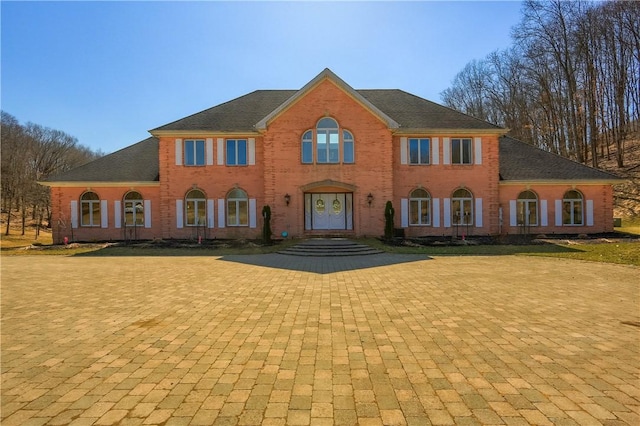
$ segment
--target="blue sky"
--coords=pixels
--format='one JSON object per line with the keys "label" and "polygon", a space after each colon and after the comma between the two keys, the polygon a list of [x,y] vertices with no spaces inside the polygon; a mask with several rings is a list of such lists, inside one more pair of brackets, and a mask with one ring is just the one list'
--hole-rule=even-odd
{"label": "blue sky", "polygon": [[434,2],[30,2],[1,1],[1,108],[23,122],[30,121],[67,132],[92,149],[110,153],[148,137],[148,130],[259,89],[299,89],[327,66],[355,89],[398,88],[437,102],[456,74],[469,61],[482,58],[492,51],[510,47],[510,29],[520,21],[520,2]]}

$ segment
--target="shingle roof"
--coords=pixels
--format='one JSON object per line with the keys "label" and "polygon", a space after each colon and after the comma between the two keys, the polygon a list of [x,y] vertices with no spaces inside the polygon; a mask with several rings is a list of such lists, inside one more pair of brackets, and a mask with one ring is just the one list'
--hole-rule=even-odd
{"label": "shingle roof", "polygon": [[148,182],[159,181],[159,162],[158,139],[153,136],[142,141],[78,167],[47,179],[42,183],[63,182]]}
{"label": "shingle roof", "polygon": [[196,130],[230,132],[235,131],[255,131],[254,125],[296,93],[296,90],[258,90],[248,94],[159,127],[151,131],[174,130],[185,131]]}
{"label": "shingle roof", "polygon": [[[374,89],[370,90],[356,90],[360,95],[400,125],[400,129],[493,129],[497,131],[504,130],[497,126],[400,90],[394,89]],[[239,131],[254,132],[256,124],[299,91],[293,90],[258,90],[230,101],[154,129],[152,131],[174,130],[179,131]]]}
{"label": "shingle roof", "polygon": [[499,156],[500,160],[499,171],[501,181],[553,181],[557,180],[576,181],[608,181],[623,180],[613,174],[584,165],[552,153],[543,150],[518,140],[506,136],[499,139]]}
{"label": "shingle roof", "polygon": [[493,129],[497,131],[504,130],[498,126],[462,113],[398,89],[357,90],[362,96],[400,124],[400,129]]}

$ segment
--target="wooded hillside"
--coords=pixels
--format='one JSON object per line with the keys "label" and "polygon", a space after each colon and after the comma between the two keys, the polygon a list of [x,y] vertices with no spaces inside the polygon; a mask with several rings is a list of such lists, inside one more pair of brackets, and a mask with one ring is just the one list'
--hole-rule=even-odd
{"label": "wooded hillside", "polygon": [[8,235],[12,227],[12,217],[18,212],[21,219],[21,233],[24,234],[27,219],[38,224],[49,220],[50,212],[49,188],[37,184],[37,182],[95,159],[102,155],[78,143],[77,139],[62,131],[49,128],[33,123],[20,124],[16,118],[2,110],[1,115],[1,177],[0,182],[2,214],[5,235]]}
{"label": "wooded hillside", "polygon": [[451,87],[441,93],[443,103],[455,109],[510,129],[511,136],[571,159],[597,167],[613,158],[618,169],[623,170],[628,160],[626,141],[638,134],[640,119],[640,1],[614,1],[600,2],[553,0],[541,2],[524,0],[521,23],[512,29],[512,48],[493,52],[482,59],[470,61],[456,76]]}

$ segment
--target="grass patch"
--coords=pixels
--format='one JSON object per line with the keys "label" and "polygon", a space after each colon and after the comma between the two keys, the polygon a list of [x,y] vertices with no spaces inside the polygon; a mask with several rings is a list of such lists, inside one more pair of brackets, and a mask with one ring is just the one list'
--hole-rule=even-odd
{"label": "grass patch", "polygon": [[640,236],[640,217],[622,217],[622,226],[614,228],[616,232],[620,232],[622,233],[636,235]]}
{"label": "grass patch", "polygon": [[32,245],[52,245],[52,233],[48,230],[41,229],[37,240],[35,236],[35,228],[31,227],[27,227],[25,230],[25,235],[21,235],[21,230],[10,229],[10,235],[4,235],[4,231],[0,236],[0,248],[5,249],[21,247],[26,247]]}
{"label": "grass patch", "polygon": [[[423,254],[431,256],[500,256],[515,255],[540,256],[640,266],[640,241],[605,241],[577,240],[573,241],[561,240],[552,243],[519,245],[495,244],[477,245],[427,246],[389,246],[374,238],[358,240],[360,242],[390,253],[407,254]],[[2,255],[54,255],[77,256],[201,256],[248,255],[273,253],[299,242],[298,240],[285,240],[269,246],[263,246],[249,242],[219,242],[200,245],[186,242],[163,245],[146,244],[134,245],[108,244],[71,244],[67,246],[57,245],[46,245],[29,247],[3,248]]]}
{"label": "grass patch", "polygon": [[447,246],[426,246],[422,247],[408,246],[389,246],[375,239],[368,239],[363,241],[365,243],[390,253],[409,254],[423,254],[433,256],[462,256],[466,255],[483,256],[525,255],[532,256],[541,256],[609,263],[624,264],[640,266],[640,242],[636,241],[622,242],[571,242],[560,240],[556,243],[517,245],[469,245]]}

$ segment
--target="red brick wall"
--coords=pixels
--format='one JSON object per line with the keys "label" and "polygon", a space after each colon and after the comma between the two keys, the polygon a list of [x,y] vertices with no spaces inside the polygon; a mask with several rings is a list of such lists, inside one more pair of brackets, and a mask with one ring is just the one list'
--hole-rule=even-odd
{"label": "red brick wall", "polygon": [[[274,235],[286,231],[292,236],[304,235],[304,192],[301,187],[316,182],[330,180],[356,186],[353,195],[353,212],[354,234],[379,236],[383,233],[384,207],[385,202],[392,199],[393,189],[393,160],[392,135],[387,126],[361,105],[330,81],[326,79],[273,121],[264,136],[264,202],[271,204]],[[301,139],[304,131],[315,128],[318,120],[326,116],[334,118],[342,129],[348,130],[353,134],[355,142],[355,164],[301,164]],[[286,192],[292,196],[290,205],[286,206],[283,196]],[[370,207],[367,201],[367,196],[370,192],[375,197]]]}
{"label": "red brick wall", "polygon": [[[51,189],[52,209],[52,230],[54,243],[61,244],[66,236],[69,241],[111,241],[122,240],[131,236],[125,236],[124,217],[121,215],[121,228],[115,228],[115,200],[122,201],[126,193],[133,190],[139,192],[144,200],[151,200],[151,228],[140,227],[136,229],[138,239],[152,239],[160,236],[160,215],[161,207],[159,201],[159,186],[121,186],[117,187],[56,187]],[[101,200],[107,200],[107,228],[81,226],[80,211],[78,211],[78,228],[71,228],[71,201],[76,200],[80,209],[80,197],[88,190],[96,193]]]}
{"label": "red brick wall", "polygon": [[[401,198],[409,198],[410,193],[421,186],[428,191],[432,199],[439,199],[440,226],[410,226],[405,229],[405,236],[430,236],[451,235],[455,230],[450,227],[445,227],[444,214],[444,198],[451,198],[454,191],[460,188],[465,188],[471,192],[474,199],[482,197],[483,227],[475,227],[476,221],[474,216],[474,225],[469,230],[469,235],[485,235],[497,233],[498,229],[497,213],[499,200],[498,189],[499,174],[498,165],[498,140],[497,135],[481,136],[482,144],[482,163],[465,165],[444,164],[444,148],[445,138],[465,137],[473,139],[480,136],[469,135],[463,136],[452,134],[425,134],[408,136],[413,137],[431,138],[432,147],[431,165],[401,165],[400,150],[401,137],[394,137],[395,193],[394,205],[396,212],[396,228],[401,225]],[[437,143],[434,138],[438,138],[438,164],[435,163],[433,144]],[[475,200],[473,209],[475,213]]]}
{"label": "red brick wall", "polygon": [[[541,215],[541,200],[547,200],[547,214],[548,226],[540,226],[541,220],[538,220],[538,226],[531,226],[529,233],[534,234],[578,234],[582,233],[589,234],[613,231],[613,197],[612,186],[598,184],[584,185],[538,184],[533,183],[529,185],[523,185],[504,184],[500,185],[500,203],[503,213],[503,223],[501,231],[504,234],[516,234],[522,231],[516,226],[510,226],[510,200],[516,200],[519,194],[528,189],[536,193],[538,200],[538,214]],[[583,226],[556,226],[555,210],[555,200],[562,200],[566,192],[575,189],[583,195]],[[593,226],[587,226],[587,200],[593,200]]]}

